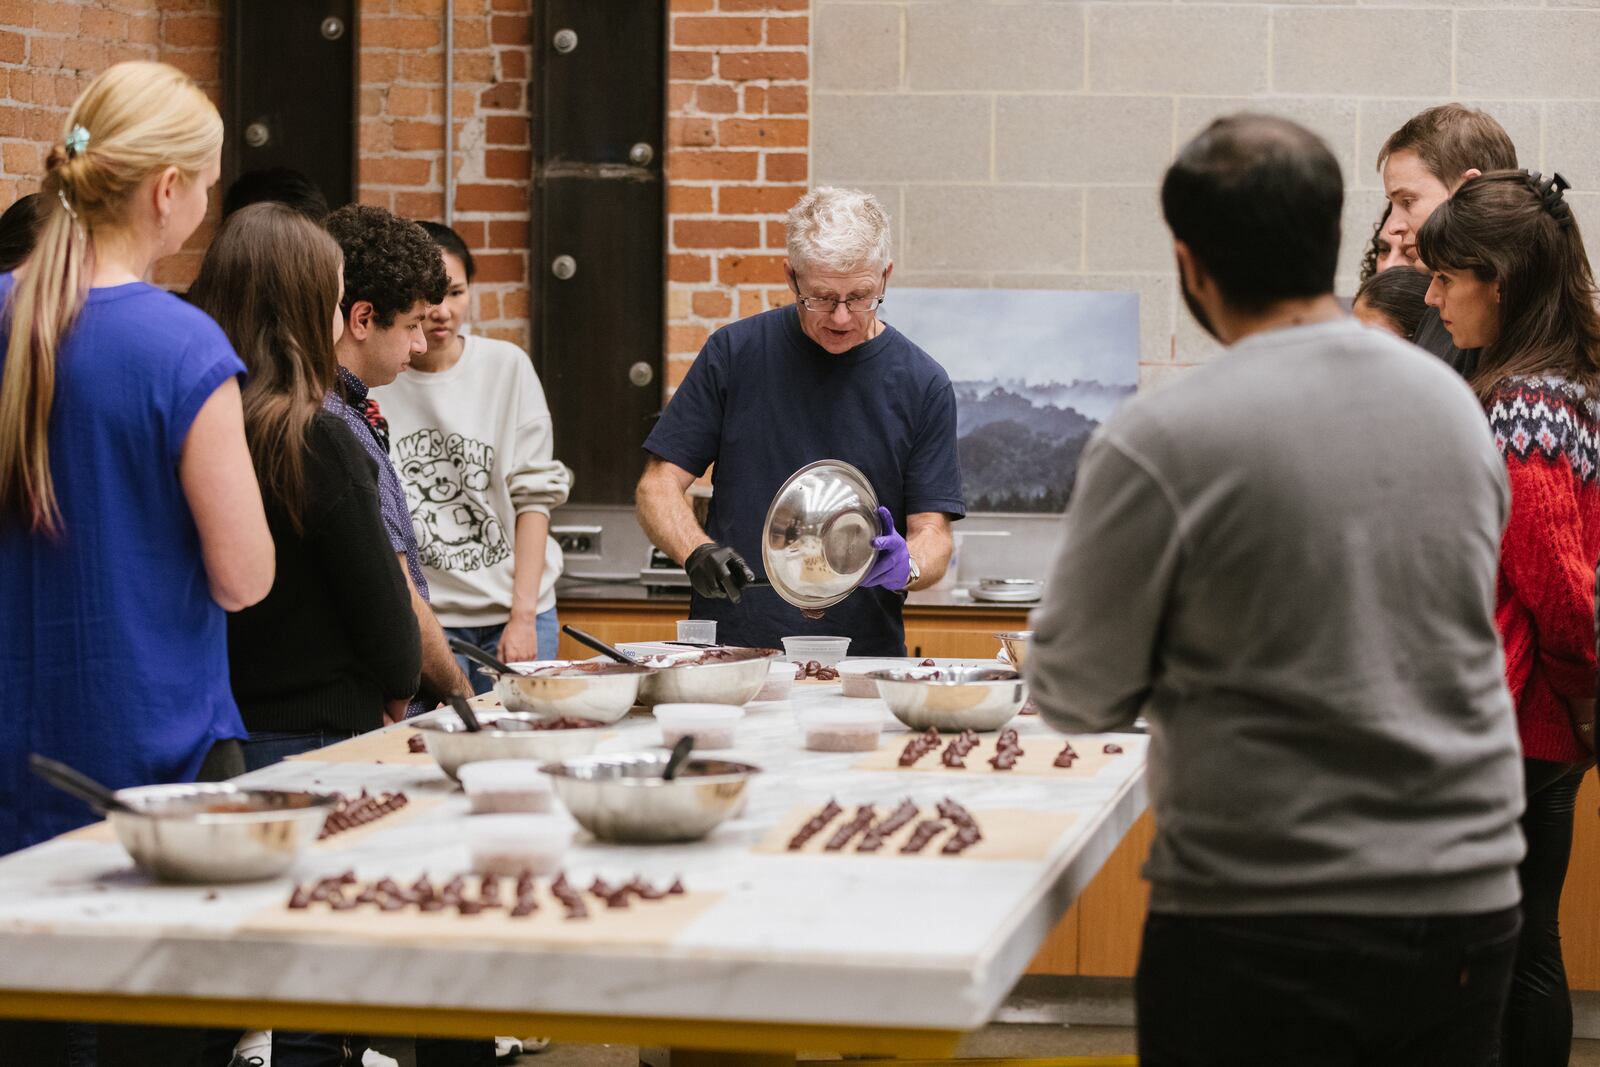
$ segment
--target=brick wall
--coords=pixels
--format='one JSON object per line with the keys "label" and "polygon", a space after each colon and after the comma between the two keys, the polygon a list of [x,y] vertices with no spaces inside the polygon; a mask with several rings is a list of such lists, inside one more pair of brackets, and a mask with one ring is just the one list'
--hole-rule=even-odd
{"label": "brick wall", "polygon": [[783,275],[783,215],[805,190],[809,175],[810,105],[810,0],[671,0],[667,156],[668,203],[667,390],[675,388],[712,329],[792,299]]}
{"label": "brick wall", "polygon": [[1457,99],[1486,108],[1509,129],[1525,167],[1562,171],[1581,191],[1571,195],[1595,254],[1600,248],[1600,70],[1594,61],[1600,15],[1583,0],[1398,0],[1382,3],[1131,2],[1101,3],[816,0],[813,171],[817,183],[856,184],[879,193],[895,217],[896,285],[1137,290],[1141,297],[1141,383],[1157,381],[1218,351],[1182,308],[1155,190],[1177,147],[1217,115],[1246,107],[1283,114],[1322,134],[1341,161],[1348,189],[1339,288],[1352,293],[1359,258],[1384,201],[1374,163],[1379,145],[1406,117],[1431,104]]}

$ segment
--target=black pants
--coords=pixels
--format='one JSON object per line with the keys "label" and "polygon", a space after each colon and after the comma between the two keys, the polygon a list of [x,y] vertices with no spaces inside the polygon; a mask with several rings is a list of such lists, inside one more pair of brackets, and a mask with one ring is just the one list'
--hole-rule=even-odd
{"label": "black pants", "polygon": [[1370,1067],[1395,1064],[1410,1067],[1482,1067],[1492,1061],[1516,950],[1520,920],[1518,908],[1484,914],[1405,917],[1310,915],[1215,917],[1152,913],[1147,920],[1136,986],[1139,1054],[1142,1067]]}
{"label": "black pants", "polygon": [[1570,1059],[1573,1017],[1559,934],[1559,907],[1573,839],[1575,800],[1587,766],[1524,759],[1527,803],[1521,823],[1528,850],[1519,870],[1524,921],[1505,1015],[1499,1063],[1507,1067],[1565,1067]]}

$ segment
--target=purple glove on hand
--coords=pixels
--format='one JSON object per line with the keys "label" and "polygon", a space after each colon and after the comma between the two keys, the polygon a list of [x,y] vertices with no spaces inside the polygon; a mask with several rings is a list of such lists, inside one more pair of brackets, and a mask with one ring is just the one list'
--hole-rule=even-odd
{"label": "purple glove on hand", "polygon": [[884,535],[873,539],[873,545],[879,552],[861,584],[864,587],[882,587],[897,591],[905,589],[910,580],[910,557],[907,542],[897,531],[891,514],[887,508],[880,506],[877,512],[884,530]]}

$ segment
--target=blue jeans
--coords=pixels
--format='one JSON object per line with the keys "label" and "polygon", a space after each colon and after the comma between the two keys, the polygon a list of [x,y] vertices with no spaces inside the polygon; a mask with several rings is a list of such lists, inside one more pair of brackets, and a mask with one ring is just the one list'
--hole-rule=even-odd
{"label": "blue jeans", "polygon": [[309,731],[254,731],[242,744],[247,771],[255,771],[290,757],[319,749],[356,736],[357,732],[313,730]]}
{"label": "blue jeans", "polygon": [[[537,649],[536,658],[542,660],[555,659],[558,651],[560,632],[556,608],[536,615]],[[446,635],[475,645],[493,655],[498,655],[497,648],[506,624],[474,627],[444,627]],[[471,682],[475,694],[487,693],[493,689],[493,682],[466,657],[457,655],[457,661]]]}

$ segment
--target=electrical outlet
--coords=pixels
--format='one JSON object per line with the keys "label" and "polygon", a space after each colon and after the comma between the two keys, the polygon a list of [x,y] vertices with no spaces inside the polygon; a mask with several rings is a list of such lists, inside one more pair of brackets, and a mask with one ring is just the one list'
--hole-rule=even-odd
{"label": "electrical outlet", "polygon": [[596,525],[591,526],[552,526],[551,533],[567,558],[600,559],[602,555],[602,537],[603,527]]}

